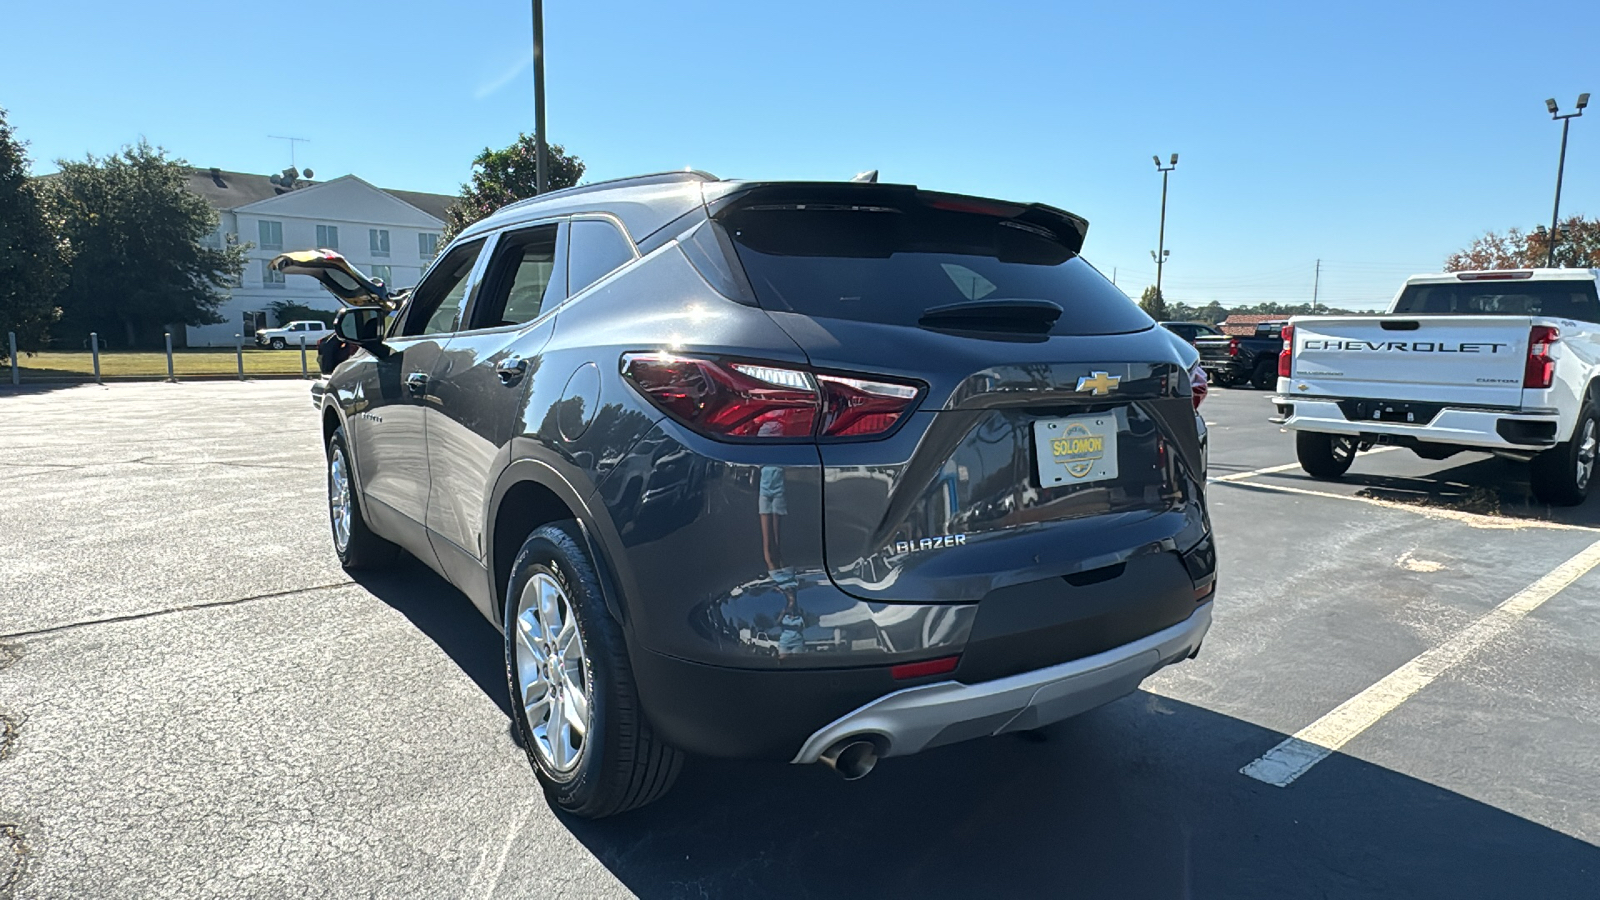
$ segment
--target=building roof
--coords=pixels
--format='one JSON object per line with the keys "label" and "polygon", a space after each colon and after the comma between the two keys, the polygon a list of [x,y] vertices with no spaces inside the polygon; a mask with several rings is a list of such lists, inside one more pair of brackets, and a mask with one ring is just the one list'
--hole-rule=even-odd
{"label": "building roof", "polygon": [[1249,336],[1255,334],[1256,326],[1263,322],[1271,322],[1287,320],[1287,316],[1280,314],[1231,314],[1217,327],[1226,335]]}
{"label": "building roof", "polygon": [[[231,210],[287,193],[292,191],[271,183],[270,176],[226,171],[216,168],[206,169],[194,168],[189,172],[188,187],[208,201],[217,210]],[[385,193],[441,221],[446,221],[446,209],[457,199],[453,196],[379,188]],[[305,186],[320,182],[303,180],[298,184]]]}

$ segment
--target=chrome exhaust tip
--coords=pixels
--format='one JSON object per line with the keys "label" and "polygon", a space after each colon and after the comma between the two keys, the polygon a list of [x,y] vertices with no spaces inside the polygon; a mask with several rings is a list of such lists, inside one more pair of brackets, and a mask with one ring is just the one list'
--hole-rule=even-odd
{"label": "chrome exhaust tip", "polygon": [[847,738],[835,744],[820,755],[819,761],[835,771],[847,781],[857,780],[864,777],[872,771],[878,760],[877,746],[871,741],[859,738]]}

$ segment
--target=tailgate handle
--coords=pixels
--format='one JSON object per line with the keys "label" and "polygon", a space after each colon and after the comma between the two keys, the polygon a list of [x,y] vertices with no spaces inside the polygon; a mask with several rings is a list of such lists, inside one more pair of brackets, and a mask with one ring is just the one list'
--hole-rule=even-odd
{"label": "tailgate handle", "polygon": [[1076,587],[1084,587],[1112,580],[1122,575],[1126,568],[1126,563],[1122,562],[1085,571],[1070,574],[1063,576],[1064,580]]}
{"label": "tailgate handle", "polygon": [[1382,330],[1397,331],[1414,331],[1420,329],[1420,322],[1413,320],[1384,320],[1380,323]]}

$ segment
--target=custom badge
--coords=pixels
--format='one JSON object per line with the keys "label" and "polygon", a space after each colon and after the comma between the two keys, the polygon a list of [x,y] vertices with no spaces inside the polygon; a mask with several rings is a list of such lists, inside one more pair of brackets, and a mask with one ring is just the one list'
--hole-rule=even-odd
{"label": "custom badge", "polygon": [[1052,453],[1056,462],[1064,467],[1069,474],[1076,478],[1083,478],[1093,470],[1096,462],[1104,457],[1105,439],[1103,435],[1094,434],[1082,424],[1074,422],[1068,426],[1060,437],[1053,438],[1051,442]]}

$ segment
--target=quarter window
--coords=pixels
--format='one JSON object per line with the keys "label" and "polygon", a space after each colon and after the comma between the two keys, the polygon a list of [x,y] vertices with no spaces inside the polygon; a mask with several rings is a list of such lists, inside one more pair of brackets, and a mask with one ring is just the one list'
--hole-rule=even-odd
{"label": "quarter window", "polygon": [[455,330],[455,323],[468,287],[468,277],[485,242],[481,239],[456,246],[429,272],[427,278],[413,291],[402,332],[405,336],[441,334]]}
{"label": "quarter window", "polygon": [[572,221],[569,233],[568,279],[569,293],[575,294],[633,259],[633,244],[612,222],[593,219]]}
{"label": "quarter window", "polygon": [[339,246],[337,226],[325,225],[316,225],[316,242],[319,249],[337,250]]}
{"label": "quarter window", "polygon": [[376,257],[390,257],[390,232],[386,229],[369,229],[370,254]]}
{"label": "quarter window", "polygon": [[281,251],[283,243],[282,234],[282,222],[259,219],[258,224],[261,249],[276,252]]}

